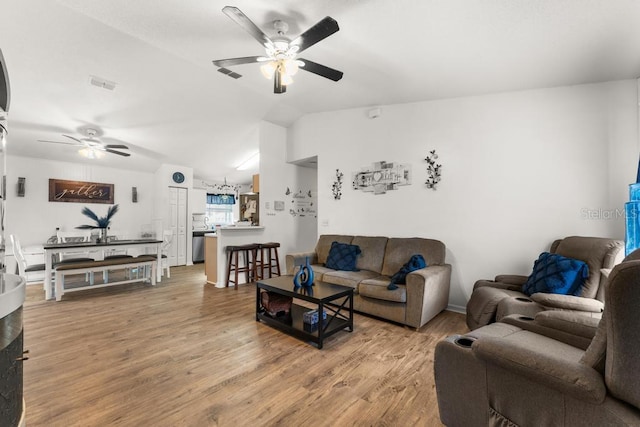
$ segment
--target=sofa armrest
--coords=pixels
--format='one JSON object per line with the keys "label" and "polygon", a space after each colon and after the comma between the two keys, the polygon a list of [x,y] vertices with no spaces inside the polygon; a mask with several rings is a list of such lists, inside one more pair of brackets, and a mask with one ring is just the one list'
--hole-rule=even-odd
{"label": "sofa armrest", "polygon": [[507,274],[503,274],[495,277],[495,282],[501,282],[507,284],[519,286],[520,288],[524,285],[528,278],[528,276],[520,275]]}
{"label": "sofa armrest", "polygon": [[534,301],[548,308],[572,310],[590,313],[602,313],[604,307],[604,303],[596,299],[579,297],[570,295],[565,295],[542,293],[535,293],[529,297]]}
{"label": "sofa armrest", "polygon": [[405,324],[412,327],[419,328],[436,315],[446,308],[448,304],[451,272],[451,264],[444,264],[442,265],[432,265],[422,269],[416,270],[408,274],[406,278],[406,286],[407,302]]}
{"label": "sofa armrest", "polygon": [[582,351],[557,341],[526,331],[522,331],[505,338],[484,337],[475,341],[472,346],[473,351],[476,356],[488,363],[496,365],[514,374],[571,396],[579,400],[583,400],[596,404],[602,403],[606,395],[606,389],[603,377],[594,369],[578,361]]}
{"label": "sofa armrest", "polygon": [[286,273],[288,275],[294,275],[295,267],[306,263],[306,259],[308,256],[310,264],[317,264],[317,254],[314,252],[301,252],[299,253],[295,253],[287,254],[285,259]]}
{"label": "sofa armrest", "polygon": [[513,284],[488,280],[477,280],[474,285],[473,290],[483,287],[488,287],[506,290],[512,291],[516,291],[521,292],[523,287],[520,285]]}
{"label": "sofa armrest", "polygon": [[587,349],[595,335],[598,324],[600,320],[580,313],[555,310],[550,310],[537,313],[534,318],[525,316],[518,314],[511,314],[500,319],[500,322],[506,323],[565,343],[583,350]]}

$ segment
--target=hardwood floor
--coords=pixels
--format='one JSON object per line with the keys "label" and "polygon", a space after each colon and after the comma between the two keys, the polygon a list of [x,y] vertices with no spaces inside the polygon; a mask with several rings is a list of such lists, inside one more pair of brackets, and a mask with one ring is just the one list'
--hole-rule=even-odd
{"label": "hardwood floor", "polygon": [[255,321],[255,285],[242,285],[238,288],[218,289],[205,283],[204,269],[201,265],[171,269],[171,279],[165,279],[155,288],[141,283],[66,294],[61,302],[44,301],[42,286],[29,285],[24,309],[25,348],[30,350],[30,359],[24,363],[24,390],[28,426],[199,426],[324,425],[429,426],[440,425],[433,376],[433,352],[435,344],[445,336],[466,331],[463,315],[449,312],[442,313],[418,331],[361,315],[356,315],[354,332],[339,333],[328,339],[321,350]]}

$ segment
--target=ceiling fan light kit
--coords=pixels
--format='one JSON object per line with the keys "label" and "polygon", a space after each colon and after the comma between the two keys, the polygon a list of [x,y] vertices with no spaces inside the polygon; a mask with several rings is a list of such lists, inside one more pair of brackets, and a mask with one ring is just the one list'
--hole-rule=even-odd
{"label": "ceiling fan light kit", "polygon": [[308,60],[296,57],[297,55],[320,41],[339,31],[338,23],[332,18],[327,16],[312,27],[293,40],[285,37],[289,27],[286,22],[279,20],[272,22],[278,37],[271,39],[258,27],[238,8],[231,6],[226,6],[222,10],[225,14],[261,43],[265,50],[266,56],[243,57],[218,60],[212,61],[220,70],[230,66],[251,63],[263,63],[260,68],[261,72],[265,78],[274,80],[274,93],[285,93],[287,85],[293,83],[293,76],[298,72],[299,68],[334,81],[339,81],[343,76],[342,72]]}

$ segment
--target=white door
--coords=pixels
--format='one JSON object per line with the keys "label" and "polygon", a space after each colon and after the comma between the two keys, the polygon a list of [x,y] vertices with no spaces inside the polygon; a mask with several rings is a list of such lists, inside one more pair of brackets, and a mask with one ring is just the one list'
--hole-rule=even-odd
{"label": "white door", "polygon": [[170,228],[173,233],[172,242],[168,252],[169,266],[186,265],[187,229],[187,188],[182,188],[170,187]]}

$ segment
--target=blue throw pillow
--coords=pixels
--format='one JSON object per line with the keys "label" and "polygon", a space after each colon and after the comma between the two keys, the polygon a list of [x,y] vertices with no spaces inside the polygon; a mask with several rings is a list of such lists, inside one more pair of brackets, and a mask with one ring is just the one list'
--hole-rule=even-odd
{"label": "blue throw pillow", "polygon": [[533,271],[522,288],[522,292],[529,296],[537,292],[568,295],[578,295],[589,274],[587,264],[582,261],[565,257],[560,255],[543,252],[534,263]]}
{"label": "blue throw pillow", "polygon": [[426,262],[424,258],[421,254],[416,254],[411,257],[409,261],[402,266],[400,270],[393,275],[389,284],[387,288],[390,290],[393,290],[398,288],[397,284],[406,284],[406,277],[410,272],[424,268],[427,266]]}
{"label": "blue throw pillow", "polygon": [[331,246],[325,266],[331,269],[345,271],[359,271],[356,267],[357,260],[357,256],[362,252],[358,245],[352,245],[344,243],[341,243],[334,241]]}

